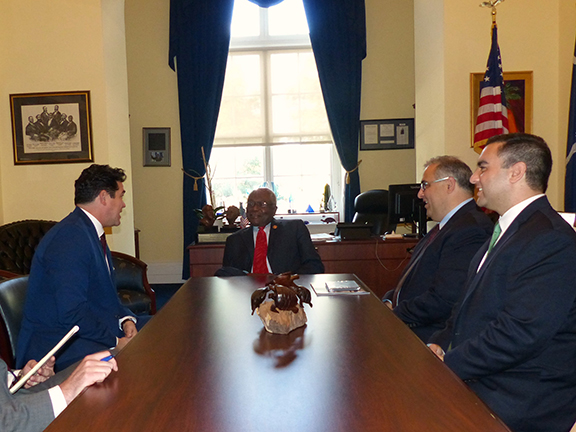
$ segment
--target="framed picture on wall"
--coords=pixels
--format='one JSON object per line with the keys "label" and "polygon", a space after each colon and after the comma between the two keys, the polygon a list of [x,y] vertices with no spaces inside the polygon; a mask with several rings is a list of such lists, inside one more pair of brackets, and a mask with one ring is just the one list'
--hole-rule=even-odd
{"label": "framed picture on wall", "polygon": [[[520,71],[518,72],[504,72],[503,77],[505,85],[504,90],[506,101],[508,115],[509,127],[509,132],[520,132],[531,133],[532,129],[533,101],[533,71]],[[474,136],[480,96],[479,91],[480,87],[480,83],[483,79],[484,73],[470,73],[471,109],[471,147],[474,147]]]}
{"label": "framed picture on wall", "polygon": [[404,118],[402,119],[370,120],[362,120],[360,123],[360,150],[409,149],[413,149],[415,144],[414,135],[414,118]]}
{"label": "framed picture on wall", "polygon": [[15,94],[10,95],[14,158],[15,165],[25,164],[93,162],[92,130],[91,126],[90,91],[69,91],[67,92]]}
{"label": "framed picture on wall", "polygon": [[170,128],[143,128],[143,144],[144,166],[171,166],[171,153],[170,132]]}

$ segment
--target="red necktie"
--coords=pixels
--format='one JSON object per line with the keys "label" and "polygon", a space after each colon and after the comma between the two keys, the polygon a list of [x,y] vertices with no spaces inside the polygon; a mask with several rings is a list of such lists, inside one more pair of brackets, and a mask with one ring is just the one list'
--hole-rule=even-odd
{"label": "red necktie", "polygon": [[268,274],[268,268],[266,259],[267,255],[267,241],[266,234],[263,227],[259,227],[254,252],[253,269],[253,273],[260,274]]}

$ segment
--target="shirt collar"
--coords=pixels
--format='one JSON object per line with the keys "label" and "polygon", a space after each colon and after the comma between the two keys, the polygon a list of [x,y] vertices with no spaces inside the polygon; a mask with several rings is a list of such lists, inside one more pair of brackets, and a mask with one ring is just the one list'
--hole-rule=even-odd
{"label": "shirt collar", "polygon": [[531,197],[513,206],[500,217],[499,220],[501,231],[499,238],[501,238],[503,233],[507,230],[519,214],[528,206],[533,202],[542,197],[546,195],[542,193],[543,194],[538,194]]}
{"label": "shirt collar", "polygon": [[79,207],[88,217],[94,226],[97,232],[98,237],[100,238],[104,233],[104,229],[102,225],[98,219],[86,210],[80,207]]}
{"label": "shirt collar", "polygon": [[[258,228],[260,227],[255,226],[253,227],[252,228],[252,233],[254,236],[254,244],[256,244],[256,237],[258,234]],[[264,227],[264,232],[266,233],[266,237],[267,239],[270,235],[270,225],[272,225],[272,222],[269,223],[269,224]]]}
{"label": "shirt collar", "polygon": [[456,212],[466,204],[474,199],[472,197],[462,202],[452,209],[442,220],[439,224],[439,229],[442,229],[443,227]]}

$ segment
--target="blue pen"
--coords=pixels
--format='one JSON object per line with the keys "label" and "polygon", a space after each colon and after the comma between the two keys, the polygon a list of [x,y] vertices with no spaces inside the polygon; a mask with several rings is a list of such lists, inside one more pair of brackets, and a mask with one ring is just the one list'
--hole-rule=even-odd
{"label": "blue pen", "polygon": [[115,357],[112,355],[110,355],[106,357],[101,359],[100,361],[103,361],[107,362],[113,358]]}

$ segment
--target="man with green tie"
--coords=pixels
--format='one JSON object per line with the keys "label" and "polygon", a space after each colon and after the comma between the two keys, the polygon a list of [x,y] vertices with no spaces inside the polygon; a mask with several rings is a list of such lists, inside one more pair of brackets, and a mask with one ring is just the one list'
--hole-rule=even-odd
{"label": "man with green tie", "polygon": [[508,134],[490,138],[478,160],[478,167],[470,179],[478,188],[478,204],[497,212],[500,216],[491,240],[484,245],[472,260],[463,296],[454,309],[445,329],[432,336],[430,348],[514,431],[557,432],[569,430],[576,418],[576,232],[552,207],[545,196],[552,165],[551,151],[542,138],[527,134]]}

